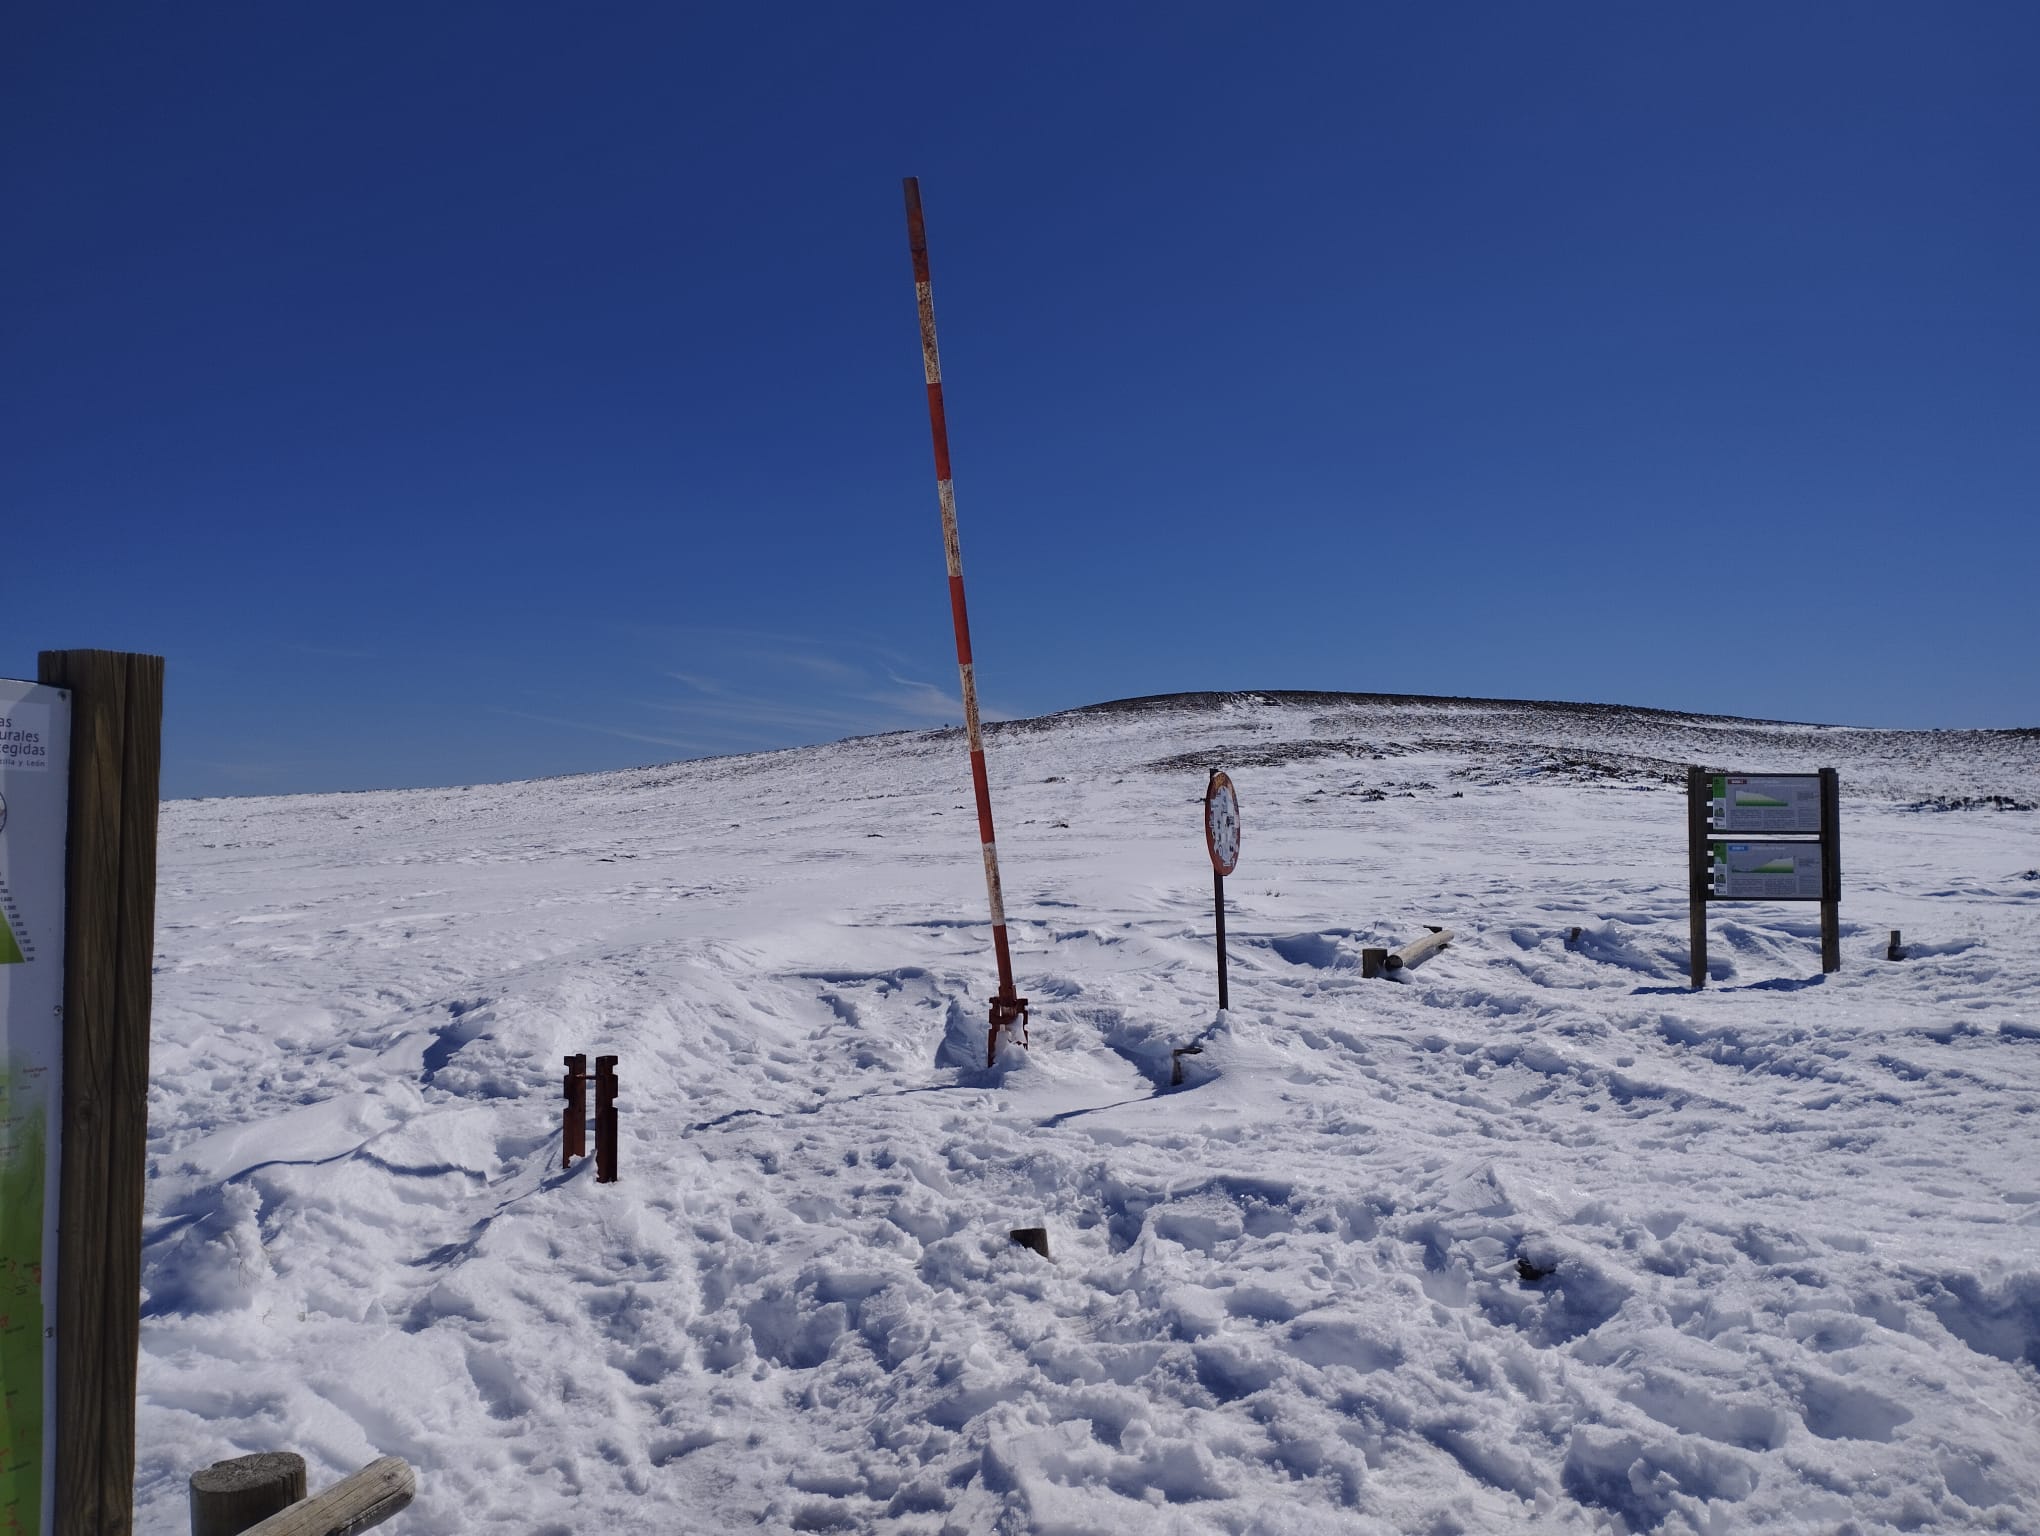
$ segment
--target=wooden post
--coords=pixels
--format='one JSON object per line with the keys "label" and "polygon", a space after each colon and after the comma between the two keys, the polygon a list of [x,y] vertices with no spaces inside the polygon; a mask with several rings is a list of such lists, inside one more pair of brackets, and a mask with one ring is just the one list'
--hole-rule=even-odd
{"label": "wooden post", "polygon": [[1690,966],[1690,984],[1693,989],[1704,989],[1707,977],[1707,948],[1706,907],[1709,895],[1707,774],[1704,767],[1688,765],[1687,773]]}
{"label": "wooden post", "polygon": [[1426,936],[1402,946],[1386,955],[1383,966],[1391,974],[1414,964],[1449,944],[1453,936],[1450,930],[1439,927],[1430,927]]}
{"label": "wooden post", "polygon": [[307,1497],[306,1465],[302,1456],[287,1452],[264,1452],[226,1460],[193,1474],[189,1481],[191,1536],[236,1536],[274,1514]]}
{"label": "wooden post", "polygon": [[1840,962],[1838,909],[1841,883],[1839,849],[1839,806],[1838,773],[1835,768],[1821,768],[1819,772],[1822,860],[1821,936],[1823,973],[1839,971]]}
{"label": "wooden post", "polygon": [[564,1057],[566,1072],[563,1080],[564,1098],[562,1129],[561,1167],[570,1167],[574,1158],[586,1156],[587,1059],[584,1053]]}
{"label": "wooden post", "polygon": [[1361,973],[1364,980],[1380,976],[1385,970],[1388,951],[1385,947],[1363,947]]}
{"label": "wooden post", "polygon": [[1900,961],[1903,957],[1903,950],[1901,940],[1901,931],[1897,929],[1889,930],[1889,938],[1887,952],[1887,959],[1891,961]]}
{"label": "wooden post", "polygon": [[384,1522],[410,1505],[416,1493],[416,1473],[401,1458],[384,1456],[310,1499],[299,1502],[247,1529],[244,1536],[351,1536]]}
{"label": "wooden post", "polygon": [[91,650],[40,653],[38,681],[71,691],[72,713],[67,868],[59,1266],[61,1289],[57,1315],[56,1536],[127,1536],[132,1527],[141,1256],[164,662],[161,657]]}
{"label": "wooden post", "polygon": [[596,1090],[596,1148],[597,1182],[615,1182],[618,1177],[618,1120],[616,1104],[618,1085],[616,1070],[618,1056],[606,1055],[597,1057]]}

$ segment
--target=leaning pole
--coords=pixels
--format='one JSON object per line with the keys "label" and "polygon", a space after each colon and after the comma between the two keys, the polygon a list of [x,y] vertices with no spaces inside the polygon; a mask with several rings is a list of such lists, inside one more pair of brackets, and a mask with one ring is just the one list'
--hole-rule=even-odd
{"label": "leaning pole", "polygon": [[916,291],[933,449],[960,680],[998,974],[998,993],[990,1002],[986,1066],[995,1064],[1002,1032],[1016,1029],[1023,1048],[1027,1043],[1027,999],[1016,995],[1002,896],[966,606],[924,223],[917,178],[909,177],[903,182]]}

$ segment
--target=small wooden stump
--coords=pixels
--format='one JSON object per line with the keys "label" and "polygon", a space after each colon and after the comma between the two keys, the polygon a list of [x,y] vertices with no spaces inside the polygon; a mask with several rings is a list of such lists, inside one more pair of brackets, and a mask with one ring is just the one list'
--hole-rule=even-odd
{"label": "small wooden stump", "polygon": [[1048,1234],[1045,1227],[1032,1227],[1011,1230],[1009,1235],[1014,1242],[1035,1252],[1045,1259],[1049,1258]]}
{"label": "small wooden stump", "polygon": [[192,1474],[189,1480],[191,1536],[236,1536],[304,1498],[307,1494],[306,1464],[302,1456],[287,1452],[264,1452],[226,1460]]}
{"label": "small wooden stump", "polygon": [[1904,956],[1900,930],[1895,929],[1889,931],[1889,939],[1887,951],[1887,959],[1891,961],[1903,960]]}
{"label": "small wooden stump", "polygon": [[1383,974],[1389,952],[1386,947],[1363,947],[1362,952],[1362,979],[1376,978]]}

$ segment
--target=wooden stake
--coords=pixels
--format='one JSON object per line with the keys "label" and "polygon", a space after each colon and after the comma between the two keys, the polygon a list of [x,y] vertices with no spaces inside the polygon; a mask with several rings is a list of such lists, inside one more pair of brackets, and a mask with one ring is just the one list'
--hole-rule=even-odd
{"label": "wooden stake", "polygon": [[597,1057],[595,1122],[597,1183],[615,1182],[618,1178],[618,1114],[616,1104],[619,1089],[616,1068],[618,1056],[606,1055]]}
{"label": "wooden stake", "polygon": [[302,1456],[287,1452],[263,1452],[219,1462],[192,1475],[189,1481],[191,1536],[235,1536],[307,1496],[306,1464]]}

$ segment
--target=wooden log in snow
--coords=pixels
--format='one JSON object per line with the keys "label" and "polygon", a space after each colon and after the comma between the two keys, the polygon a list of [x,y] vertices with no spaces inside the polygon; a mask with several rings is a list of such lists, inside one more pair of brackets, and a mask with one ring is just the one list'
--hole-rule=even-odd
{"label": "wooden log in snow", "polygon": [[1432,928],[1426,935],[1389,953],[1384,962],[1387,971],[1393,973],[1415,964],[1449,943],[1453,936],[1449,929]]}
{"label": "wooden log in snow", "polygon": [[248,1529],[244,1536],[354,1536],[392,1517],[410,1504],[416,1492],[416,1474],[400,1457],[382,1457],[310,1499],[306,1499]]}

